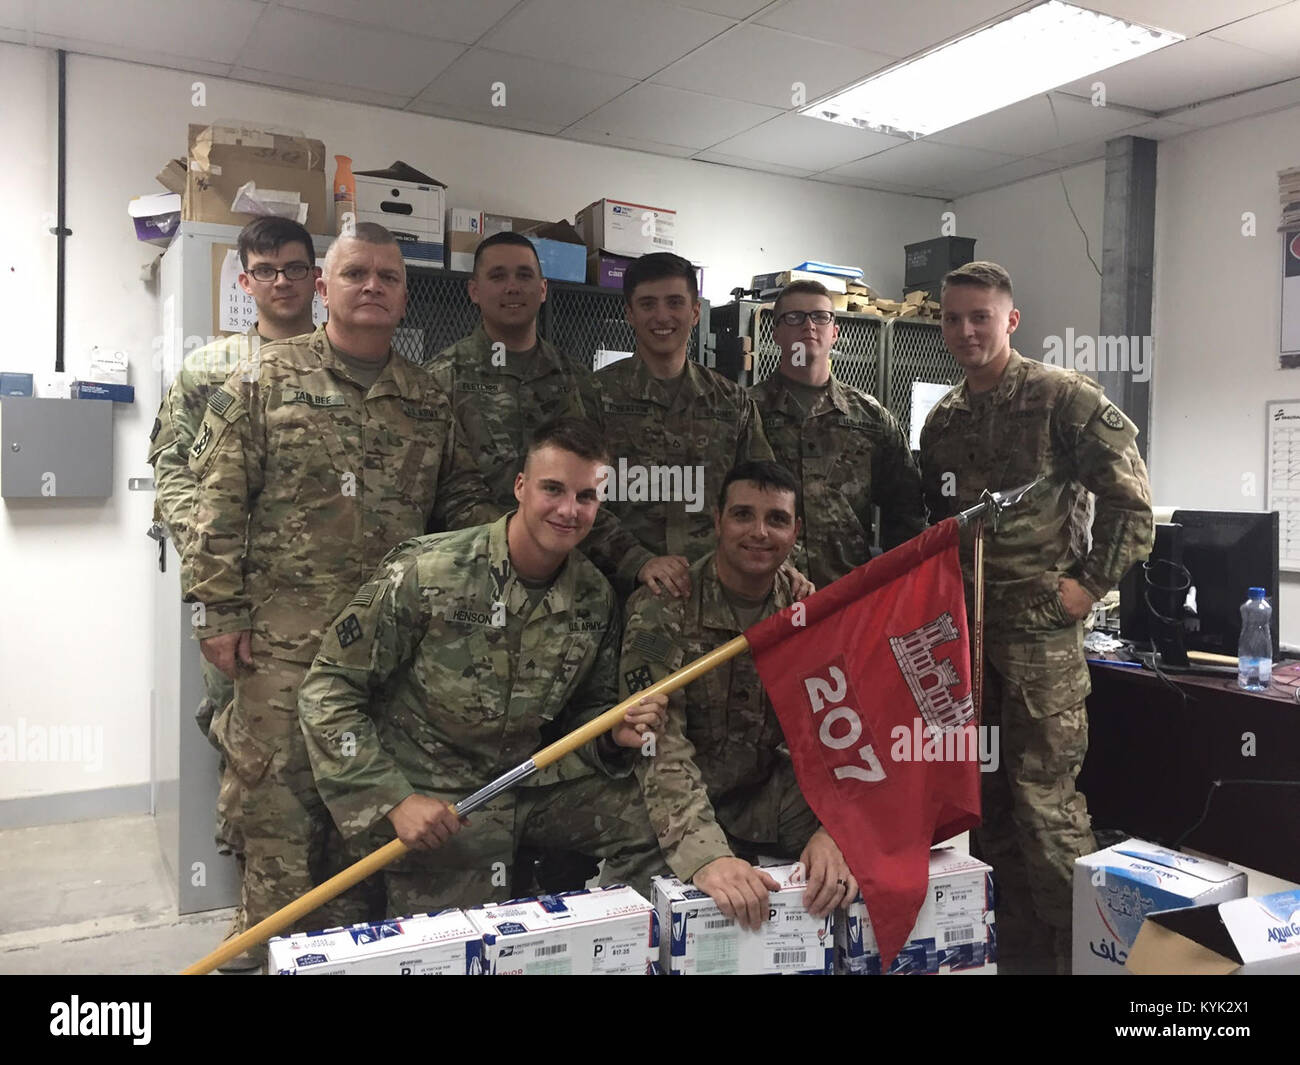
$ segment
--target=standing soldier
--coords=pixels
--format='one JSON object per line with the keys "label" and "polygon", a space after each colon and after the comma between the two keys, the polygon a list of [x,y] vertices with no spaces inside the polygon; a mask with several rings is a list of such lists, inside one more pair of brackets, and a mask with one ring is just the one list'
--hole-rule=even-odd
{"label": "standing soldier", "polygon": [[[941,292],[943,336],[966,377],[933,408],[921,436],[923,490],[934,522],[977,503],[984,490],[1007,490],[1042,476],[1043,482],[1001,518],[998,530],[985,532],[985,676],[983,725],[999,727],[1001,747],[999,770],[983,776],[983,825],[973,833],[979,853],[993,868],[998,885],[999,961],[1015,969],[1069,972],[1072,882],[1074,859],[1096,849],[1085,799],[1074,786],[1087,749],[1086,697],[1091,687],[1082,647],[1082,618],[1152,546],[1153,524],[1147,472],[1135,446],[1136,428],[1092,380],[1021,356],[1009,344],[1019,320],[1009,274],[995,263],[973,262],[946,275]],[[972,537],[964,529],[961,548],[969,604],[972,600]],[[1089,491],[1096,497],[1089,530]]]}
{"label": "standing soldier", "polygon": [[472,813],[465,833],[450,806],[535,754],[549,728],[566,734],[616,703],[620,617],[610,584],[576,548],[591,528],[599,505],[597,485],[606,450],[597,429],[585,420],[566,417],[539,427],[516,482],[517,510],[489,525],[410,540],[393,551],[332,624],[299,694],[299,711],[318,787],[340,829],[369,850],[396,836],[414,850],[384,870],[389,917],[509,897],[507,869],[521,845],[572,849],[606,858],[605,882],[629,882],[645,893],[664,865],[632,772],[649,731],[658,728],[667,699],[653,696],[628,712],[625,723],[564,760],[583,760],[597,772],[579,779],[550,767]]}
{"label": "standing soldier", "polygon": [[714,530],[709,505],[728,470],[740,460],[773,458],[755,404],[736,383],[687,358],[687,349],[701,313],[696,269],[685,259],[672,253],[650,253],[629,265],[624,278],[625,313],[636,337],[634,355],[595,374],[602,393],[604,428],[611,452],[611,474],[605,486],[610,510],[640,544],[628,550],[614,550],[597,535],[584,547],[622,594],[629,594],[638,580],[657,594],[689,595],[688,566],[713,549]]}
{"label": "standing soldier", "polygon": [[[499,515],[457,431],[449,403],[426,372],[392,354],[391,339],[406,305],[405,267],[397,244],[383,227],[362,223],[331,247],[318,287],[329,311],[328,323],[308,336],[263,346],[254,366],[236,372],[210,399],[202,428],[190,452],[190,466],[201,481],[193,531],[182,566],[185,600],[195,604],[196,629],[205,656],[235,682],[235,699],[212,724],[227,761],[218,808],[242,835],[246,854],[242,909],[250,926],[304,893],[329,872],[329,819],[315,792],[297,714],[297,692],[328,624],[394,545],[431,527],[446,528],[480,523]],[[358,899],[330,904],[330,923],[364,918]]]}
{"label": "standing soldier", "polygon": [[762,416],[764,430],[778,461],[793,473],[801,485],[802,536],[791,557],[794,564],[821,588],[869,560],[875,507],[881,511],[880,541],[887,550],[920,533],[925,526],[919,476],[907,442],[895,419],[877,400],[839,380],[831,371],[830,353],[839,332],[829,292],[818,281],[794,281],[779,294],[773,312],[773,335],[782,352],[778,369],[749,391]]}
{"label": "standing soldier", "polygon": [[[238,252],[242,268],[239,283],[258,308],[258,319],[246,333],[219,338],[188,355],[163,399],[150,438],[149,461],[156,473],[156,517],[165,525],[179,556],[184,554],[189,537],[199,482],[188,464],[189,451],[200,428],[209,399],[241,362],[248,362],[263,342],[282,340],[312,331],[312,297],[318,275],[312,238],[304,227],[289,219],[262,216],[245,226],[238,236]],[[195,715],[202,733],[208,737],[213,716],[233,699],[232,680],[200,655],[200,662],[206,696]],[[233,853],[242,866],[242,848],[229,823],[220,818],[216,835],[219,853]],[[237,913],[234,927],[242,928],[242,917]],[[221,967],[233,972],[238,960]]]}

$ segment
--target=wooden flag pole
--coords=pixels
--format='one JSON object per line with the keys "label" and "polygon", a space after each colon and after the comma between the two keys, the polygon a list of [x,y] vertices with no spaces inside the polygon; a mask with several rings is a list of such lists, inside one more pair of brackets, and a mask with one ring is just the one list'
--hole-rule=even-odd
{"label": "wooden flag pole", "polygon": [[[619,724],[627,712],[647,696],[672,693],[750,648],[743,634],[716,648],[652,685],[635,693],[615,706],[551,744],[453,807],[455,813],[464,816],[532,774],[556,762]],[[232,939],[225,941],[214,951],[183,970],[182,975],[201,975],[285,930],[335,897],[403,856],[410,850],[400,839],[394,839]]]}

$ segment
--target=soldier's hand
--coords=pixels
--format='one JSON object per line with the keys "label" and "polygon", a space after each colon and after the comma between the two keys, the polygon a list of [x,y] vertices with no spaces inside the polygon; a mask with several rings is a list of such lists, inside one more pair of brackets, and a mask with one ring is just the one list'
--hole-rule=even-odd
{"label": "soldier's hand", "polygon": [[394,828],[399,839],[413,850],[434,850],[446,843],[469,821],[457,817],[450,804],[427,796],[415,794],[409,796],[388,812],[387,816]]}
{"label": "soldier's hand", "polygon": [[807,886],[802,899],[805,909],[815,917],[824,917],[834,909],[844,907],[857,895],[858,885],[838,847],[825,828],[819,828],[810,839],[799,859],[806,872]]}
{"label": "soldier's hand", "polygon": [[626,712],[623,722],[611,731],[611,737],[614,743],[621,747],[630,748],[641,748],[646,732],[654,733],[658,732],[667,716],[668,697],[662,694],[645,697],[636,705]]}
{"label": "soldier's hand", "polygon": [[1058,593],[1063,608],[1067,615],[1077,621],[1086,617],[1091,610],[1094,601],[1090,593],[1076,580],[1066,577],[1060,577],[1058,584]]}
{"label": "soldier's hand", "polygon": [[251,652],[251,630],[243,630],[211,637],[200,641],[201,651],[205,658],[229,678],[235,679],[239,663],[250,668],[253,663]]}
{"label": "soldier's hand", "polygon": [[684,557],[666,555],[652,558],[642,566],[637,575],[637,581],[649,587],[656,596],[661,596],[666,590],[674,597],[683,598],[690,595],[689,561]]}
{"label": "soldier's hand", "polygon": [[707,864],[697,871],[692,879],[693,884],[711,897],[725,917],[732,918],[743,928],[756,932],[769,915],[769,892],[779,890],[779,884],[768,874],[736,857],[721,857]]}
{"label": "soldier's hand", "polygon": [[815,584],[793,566],[790,562],[786,561],[782,566],[781,570],[791,582],[793,596],[796,601],[806,598],[817,590]]}

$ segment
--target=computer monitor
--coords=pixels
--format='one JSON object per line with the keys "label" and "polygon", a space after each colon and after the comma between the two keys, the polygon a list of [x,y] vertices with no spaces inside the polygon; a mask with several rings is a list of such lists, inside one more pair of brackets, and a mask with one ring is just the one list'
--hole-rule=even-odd
{"label": "computer monitor", "polygon": [[1279,655],[1279,513],[1179,510],[1173,511],[1173,523],[1182,526],[1182,562],[1188,571],[1194,592],[1195,614],[1184,611],[1184,642],[1187,649],[1236,656],[1240,632],[1240,608],[1252,586],[1264,587],[1273,611],[1270,624],[1274,658]]}
{"label": "computer monitor", "polygon": [[1149,557],[1133,564],[1120,582],[1120,635],[1144,651],[1154,644],[1165,661],[1175,664],[1187,664],[1183,640],[1183,608],[1190,579],[1183,565],[1183,526],[1157,523],[1155,527],[1154,545]]}

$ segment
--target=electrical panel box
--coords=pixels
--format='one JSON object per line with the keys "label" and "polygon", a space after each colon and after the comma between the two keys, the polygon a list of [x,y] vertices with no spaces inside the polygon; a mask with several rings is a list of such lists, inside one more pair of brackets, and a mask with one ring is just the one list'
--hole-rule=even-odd
{"label": "electrical panel box", "polygon": [[0,398],[0,497],[11,499],[108,498],[112,493],[113,403],[79,400],[9,397]]}

